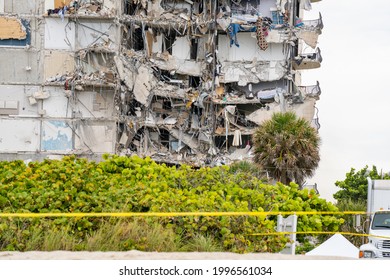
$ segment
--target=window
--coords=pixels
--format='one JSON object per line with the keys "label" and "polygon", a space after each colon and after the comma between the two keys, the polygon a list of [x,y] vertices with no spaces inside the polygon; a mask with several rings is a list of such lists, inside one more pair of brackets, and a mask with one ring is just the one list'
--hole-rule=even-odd
{"label": "window", "polygon": [[28,20],[15,17],[2,16],[0,19],[0,46],[23,46],[30,45],[31,41],[31,36],[30,23]]}
{"label": "window", "polygon": [[284,16],[278,11],[271,11],[272,21],[272,23],[273,25],[284,24]]}
{"label": "window", "polygon": [[375,214],[374,219],[372,225],[372,229],[377,229],[390,228],[390,212],[379,212]]}

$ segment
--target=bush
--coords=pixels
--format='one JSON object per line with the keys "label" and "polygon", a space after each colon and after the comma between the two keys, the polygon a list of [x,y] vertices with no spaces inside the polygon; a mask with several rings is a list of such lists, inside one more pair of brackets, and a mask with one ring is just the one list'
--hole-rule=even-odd
{"label": "bush", "polygon": [[[49,213],[152,212],[253,212],[276,211],[337,211],[337,208],[314,193],[307,190],[299,190],[298,186],[292,183],[288,186],[278,184],[274,186],[264,184],[257,178],[241,172],[231,172],[229,167],[225,166],[212,168],[206,167],[197,170],[185,165],[178,168],[157,164],[149,158],[129,157],[121,157],[114,155],[106,155],[105,160],[99,163],[89,161],[68,155],[61,160],[46,160],[25,165],[22,161],[0,162],[0,210],[4,213],[22,212],[29,213]],[[265,235],[276,230],[276,216],[207,216],[189,215],[145,219],[144,229],[157,228],[157,224],[161,226],[160,231],[168,230],[174,233],[184,247],[201,236],[212,239],[216,248],[234,252],[279,252],[288,240],[284,236]],[[73,244],[83,244],[106,225],[109,219],[96,217],[72,218],[48,218],[46,219],[0,219],[0,250],[26,250],[32,237],[47,232],[61,232],[69,242],[64,247],[73,250],[84,247]],[[299,217],[298,222],[298,231],[336,231],[343,221],[340,217],[314,215]],[[153,251],[152,246],[142,246],[142,240],[132,240],[128,245],[118,249],[126,250],[133,248]],[[15,238],[4,238],[4,233],[9,229],[15,230],[21,234]],[[261,237],[255,236],[259,233],[265,234]]]}

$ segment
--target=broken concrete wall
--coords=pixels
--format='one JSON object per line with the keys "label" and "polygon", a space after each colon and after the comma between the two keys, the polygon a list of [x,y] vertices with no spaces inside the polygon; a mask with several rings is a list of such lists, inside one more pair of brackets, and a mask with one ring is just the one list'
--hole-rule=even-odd
{"label": "broken concrete wall", "polygon": [[7,17],[4,16],[0,17],[0,40],[13,39],[19,40],[23,40],[26,39],[27,35],[26,29],[23,25],[22,21],[19,19],[15,17]]}
{"label": "broken concrete wall", "polygon": [[64,120],[43,120],[42,123],[41,151],[46,151],[69,152],[73,150],[73,133],[71,125],[68,121]]}
{"label": "broken concrete wall", "polygon": [[190,58],[190,47],[191,43],[188,37],[184,36],[185,37],[177,37],[173,45],[172,54],[174,56],[178,59],[183,60],[189,60]]}
{"label": "broken concrete wall", "polygon": [[117,26],[112,20],[108,19],[107,20],[100,18],[98,20],[94,19],[89,19],[84,18],[78,20],[78,24],[76,26],[76,34],[77,34],[75,42],[76,49],[83,49],[91,47],[103,47],[110,50],[116,50],[118,47],[118,42],[119,40],[117,32]]}
{"label": "broken concrete wall", "polygon": [[44,49],[50,49],[63,50],[74,51],[75,49],[75,23],[66,18],[63,20],[59,18],[53,18],[45,17],[44,20],[45,34]]}
{"label": "broken concrete wall", "polygon": [[75,66],[75,58],[73,53],[65,51],[49,50],[45,50],[44,55],[44,74],[43,79],[45,81],[52,77],[61,76],[65,75],[66,73],[70,73],[74,72]]}
{"label": "broken concrete wall", "polygon": [[19,107],[17,115],[22,117],[26,117],[30,116],[37,117],[38,115],[38,106],[30,104],[29,97],[34,95],[37,92],[39,92],[40,88],[39,86],[15,85],[0,85],[0,101],[17,101]]}
{"label": "broken concrete wall", "polygon": [[73,113],[74,109],[69,99],[66,95],[64,88],[58,87],[45,86],[42,90],[51,96],[41,101],[42,103],[41,107],[44,112],[44,116],[50,118],[71,118]]}
{"label": "broken concrete wall", "polygon": [[285,60],[278,61],[270,61],[250,63],[230,62],[225,63],[221,63],[221,72],[220,83],[231,83],[235,82],[241,86],[245,86],[250,83],[254,83],[255,84],[261,82],[276,81],[281,79],[288,73],[287,64]]}
{"label": "broken concrete wall", "polygon": [[42,108],[45,112],[45,117],[64,118],[81,118],[85,119],[92,118],[110,118],[114,117],[114,92],[112,89],[96,87],[95,91],[86,89],[82,91],[76,91],[72,93],[70,90],[65,90],[61,87],[45,86],[43,90],[50,96],[49,98],[42,100]]}
{"label": "broken concrete wall", "polygon": [[107,153],[115,153],[116,131],[116,124],[115,122],[84,120],[80,120],[75,124],[76,130],[77,135],[75,139],[75,149],[82,151],[86,153],[96,153],[100,154]]}
{"label": "broken concrete wall", "polygon": [[81,118],[108,118],[106,119],[113,118],[115,115],[114,96],[115,92],[111,89],[105,88],[100,89],[97,87],[94,92],[87,89],[81,92],[76,92],[77,97],[78,101],[74,109],[79,113]]}

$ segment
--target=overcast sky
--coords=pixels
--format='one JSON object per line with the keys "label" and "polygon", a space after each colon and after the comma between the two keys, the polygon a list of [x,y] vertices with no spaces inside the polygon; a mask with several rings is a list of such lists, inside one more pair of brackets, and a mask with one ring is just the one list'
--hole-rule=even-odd
{"label": "overcast sky", "polygon": [[304,71],[303,85],[314,85],[317,79],[320,83],[322,93],[316,105],[319,110],[319,119],[321,127],[319,131],[322,141],[320,149],[321,161],[314,177],[306,181],[311,184],[317,183],[321,197],[333,201],[333,194],[339,189],[333,184],[337,181],[345,179],[345,175],[353,168],[359,170],[365,167],[374,165],[384,172],[390,172],[390,91],[387,84],[390,80],[390,0],[323,0],[317,3],[312,3],[312,10],[305,13],[305,19],[318,18],[318,11],[322,14],[324,25],[323,31],[319,38],[319,45],[323,57],[322,68]]}

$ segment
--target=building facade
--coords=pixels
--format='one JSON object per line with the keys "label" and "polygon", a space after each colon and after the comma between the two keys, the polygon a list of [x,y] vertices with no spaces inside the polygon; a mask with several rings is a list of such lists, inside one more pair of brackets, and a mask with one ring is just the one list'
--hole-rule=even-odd
{"label": "building facade", "polygon": [[261,122],[270,118],[274,112],[293,111],[319,128],[315,104],[321,93],[319,85],[301,85],[301,72],[320,67],[322,58],[316,43],[323,27],[321,14],[317,20],[304,21],[303,16],[304,10],[310,10],[314,0],[170,0],[87,0],[83,1],[53,0],[22,1],[0,0],[0,156],[2,160],[51,158],[68,154],[76,154],[93,159],[100,159],[103,153],[148,156],[157,161],[174,164],[187,163],[195,166],[224,164],[251,158],[252,135]]}

